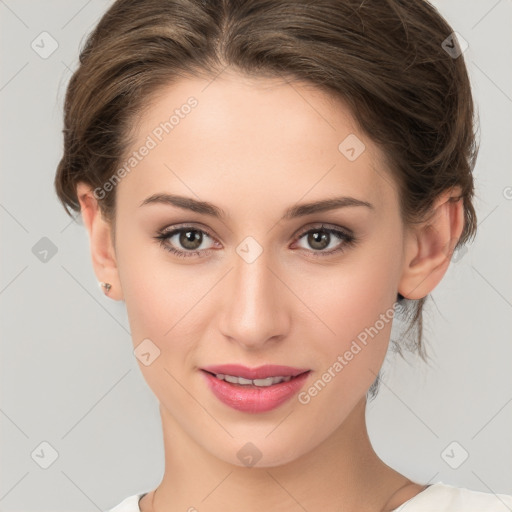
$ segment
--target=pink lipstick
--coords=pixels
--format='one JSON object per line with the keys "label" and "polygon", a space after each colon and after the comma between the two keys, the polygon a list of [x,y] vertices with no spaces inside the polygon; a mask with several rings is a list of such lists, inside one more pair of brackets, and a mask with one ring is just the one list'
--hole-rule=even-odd
{"label": "pink lipstick", "polygon": [[249,368],[241,365],[229,364],[208,366],[201,368],[201,373],[205,376],[208,386],[216,397],[225,404],[239,411],[253,413],[266,412],[279,406],[296,394],[303,386],[311,370],[278,365],[266,365],[255,368]]}

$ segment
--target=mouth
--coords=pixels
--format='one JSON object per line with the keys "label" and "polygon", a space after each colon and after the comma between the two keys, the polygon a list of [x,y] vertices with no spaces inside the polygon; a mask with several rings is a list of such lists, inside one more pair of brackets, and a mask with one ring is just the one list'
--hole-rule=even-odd
{"label": "mouth", "polygon": [[245,386],[253,386],[266,387],[289,381],[309,371],[310,369],[279,365],[271,365],[269,364],[254,368],[250,368],[242,365],[234,364],[219,365],[207,366],[200,369],[214,376],[218,379],[234,384]]}
{"label": "mouth", "polygon": [[220,373],[215,373],[204,370],[203,371],[222,381],[228,382],[228,383],[244,387],[262,388],[276,385],[284,382],[288,382],[306,373],[309,373],[310,370],[305,371],[293,376],[290,375],[286,376],[272,376],[264,378],[254,379],[249,379],[239,376]]}
{"label": "mouth", "polygon": [[306,383],[312,370],[273,365],[268,365],[252,369],[238,365],[223,365],[200,368],[201,372],[204,376],[208,387],[216,398],[226,405],[241,412],[252,413],[261,413],[269,411],[280,406],[297,394]]}

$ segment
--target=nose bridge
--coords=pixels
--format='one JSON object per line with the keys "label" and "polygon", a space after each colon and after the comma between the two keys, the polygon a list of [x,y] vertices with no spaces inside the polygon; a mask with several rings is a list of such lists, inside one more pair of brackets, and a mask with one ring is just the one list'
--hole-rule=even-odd
{"label": "nose bridge", "polygon": [[286,299],[283,295],[283,285],[271,269],[272,265],[270,251],[263,251],[262,247],[249,237],[237,247],[233,260],[234,267],[228,278],[226,298],[222,315],[221,329],[224,335],[247,347],[257,348],[263,344],[269,339],[283,335],[288,327],[286,309],[284,302]]}

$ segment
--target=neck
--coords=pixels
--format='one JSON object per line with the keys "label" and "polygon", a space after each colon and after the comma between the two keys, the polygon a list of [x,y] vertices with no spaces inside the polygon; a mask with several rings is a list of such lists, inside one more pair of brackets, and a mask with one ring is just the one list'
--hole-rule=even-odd
{"label": "neck", "polygon": [[318,446],[309,452],[284,465],[269,467],[242,467],[230,464],[213,456],[191,439],[162,406],[160,407],[164,437],[165,457],[165,471],[162,481],[156,490],[144,497],[140,504],[142,512],[169,512],[188,510],[206,510],[213,512],[231,510],[243,510],[247,512],[266,510],[294,511],[304,510],[381,512],[392,495],[410,481],[381,461],[373,449],[367,433],[365,416],[366,402],[365,397],[357,405],[343,424]]}

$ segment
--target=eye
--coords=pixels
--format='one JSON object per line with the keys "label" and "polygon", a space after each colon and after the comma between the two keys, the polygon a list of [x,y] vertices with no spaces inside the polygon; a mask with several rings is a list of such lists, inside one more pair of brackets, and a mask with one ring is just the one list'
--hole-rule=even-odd
{"label": "eye", "polygon": [[[186,257],[197,256],[202,257],[207,256],[210,252],[209,248],[202,247],[204,240],[213,238],[205,231],[192,226],[181,226],[168,231],[165,230],[159,231],[155,239],[159,240],[160,244],[163,248],[179,257]],[[180,249],[181,246],[185,250]],[[170,242],[174,239],[173,243]]]}
{"label": "eye", "polygon": [[[312,257],[320,257],[329,256],[334,254],[343,252],[347,248],[355,244],[356,240],[355,236],[343,230],[323,225],[312,228],[298,236],[298,240],[305,238],[306,243],[313,249],[312,251],[307,248],[305,249],[312,253]],[[324,250],[330,246],[331,250]]]}
{"label": "eye", "polygon": [[[207,238],[213,240],[213,236],[206,231],[190,225],[185,225],[162,230],[153,238],[157,239],[162,247],[171,253],[179,257],[190,257],[194,256],[205,257],[209,255],[211,251],[211,247],[201,247]],[[300,248],[308,252],[314,257],[327,257],[336,253],[340,253],[350,246],[354,245],[357,242],[355,236],[339,228],[335,228],[324,225],[321,225],[304,231],[298,236],[297,241],[305,238],[306,242],[313,249]],[[331,247],[328,251],[324,249]]]}

